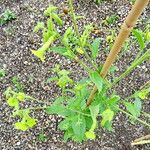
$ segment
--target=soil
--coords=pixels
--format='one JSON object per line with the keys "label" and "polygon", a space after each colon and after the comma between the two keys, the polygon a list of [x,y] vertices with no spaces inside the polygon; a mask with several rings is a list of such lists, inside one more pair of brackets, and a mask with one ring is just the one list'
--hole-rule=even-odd
{"label": "soil", "polygon": [[[54,84],[45,83],[45,80],[53,74],[51,70],[58,62],[62,68],[73,70],[72,76],[76,81],[87,75],[84,71],[78,64],[56,54],[48,53],[46,57],[46,62],[42,63],[32,55],[30,49],[36,49],[40,47],[42,43],[40,36],[33,33],[33,29],[37,21],[44,20],[43,12],[47,6],[51,3],[59,7],[61,12],[68,3],[64,0],[18,0],[0,0],[0,15],[7,8],[11,9],[16,14],[17,18],[11,21],[7,24],[0,27],[0,67],[6,70],[6,76],[0,79],[0,150],[36,150],[53,150],[51,149],[60,150],[109,150],[150,150],[150,145],[144,145],[131,147],[131,142],[137,138],[149,134],[150,130],[142,124],[138,123],[134,125],[127,121],[127,117],[120,113],[116,118],[113,125],[115,131],[109,132],[99,129],[97,131],[98,138],[94,141],[87,141],[79,144],[71,141],[64,143],[63,140],[63,133],[57,129],[57,125],[61,118],[52,115],[48,116],[45,112],[39,110],[33,114],[39,120],[38,125],[26,132],[22,132],[14,129],[13,124],[16,120],[14,118],[10,117],[12,109],[7,106],[5,98],[3,94],[7,87],[12,86],[12,77],[17,76],[24,87],[24,91],[28,94],[41,100],[52,101],[60,91],[58,87]],[[105,1],[99,5],[97,5],[91,0],[78,0],[80,1],[75,0],[75,7],[78,14],[87,16],[86,18],[79,21],[79,27],[81,28],[84,23],[94,22],[103,32],[99,35],[104,41],[107,35],[103,30],[110,29],[118,30],[125,17],[130,10],[131,6],[128,0],[123,0]],[[150,62],[147,61],[139,66],[123,80],[116,85],[115,88],[118,94],[123,98],[124,98],[132,94],[150,79]],[[115,76],[119,76],[133,60],[137,52],[137,44],[135,43],[130,46],[129,50],[118,59],[115,64],[119,69],[115,74]],[[117,14],[119,17],[118,23],[102,28],[100,26],[103,19],[112,14]],[[150,18],[150,7],[147,7],[143,13],[138,24],[139,27],[143,28],[145,20]],[[100,54],[97,60],[98,63],[103,63],[109,51],[105,51]],[[40,141],[38,137],[42,130],[47,137],[46,141]],[[150,103],[143,101],[143,108],[147,113],[150,109]],[[64,29],[71,24],[66,15]],[[103,42],[102,49],[105,49],[106,43]],[[26,107],[31,104],[26,104]]]}

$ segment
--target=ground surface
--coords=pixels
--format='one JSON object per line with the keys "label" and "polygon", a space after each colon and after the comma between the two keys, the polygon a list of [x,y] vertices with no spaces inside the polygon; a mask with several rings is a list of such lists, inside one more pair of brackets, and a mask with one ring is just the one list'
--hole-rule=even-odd
{"label": "ground surface", "polygon": [[[72,142],[62,143],[62,133],[57,128],[57,122],[59,121],[56,117],[47,115],[41,111],[36,112],[36,118],[38,118],[39,122],[37,126],[30,130],[25,132],[21,132],[14,129],[12,125],[14,123],[14,119],[10,117],[12,110],[7,105],[3,93],[8,86],[12,85],[11,80],[13,76],[17,76],[25,88],[25,92],[40,99],[44,99],[49,101],[56,96],[59,91],[58,87],[52,84],[46,84],[45,81],[51,74],[51,68],[53,68],[56,63],[60,63],[65,68],[74,70],[73,78],[78,80],[84,76],[84,72],[75,62],[71,62],[57,55],[52,54],[48,54],[46,63],[42,63],[30,53],[30,49],[37,49],[40,45],[41,41],[39,36],[33,34],[32,30],[38,20],[43,19],[42,14],[44,9],[51,3],[56,4],[61,9],[66,3],[62,0],[22,0],[0,0],[0,14],[7,8],[13,10],[17,15],[17,19],[7,24],[0,28],[0,68],[4,68],[8,74],[2,79],[0,79],[0,150],[14,150],[12,149],[25,150],[33,149],[42,150],[60,149],[67,150],[77,149],[102,150],[131,150],[137,149],[142,150],[146,150],[150,149],[149,145],[133,147],[130,146],[131,141],[141,136],[149,133],[149,129],[140,124],[134,125],[127,122],[127,118],[122,115],[117,117],[114,123],[114,132],[110,133],[102,131],[100,128],[97,132],[99,136],[96,141],[90,141],[80,144]],[[83,14],[87,17],[85,21],[80,22],[80,27],[84,22],[87,23],[92,21],[98,25],[107,15],[118,14],[120,18],[117,24],[117,28],[123,20],[131,6],[127,0],[117,0],[114,2],[105,2],[98,6],[88,0],[86,1],[76,1],[76,10],[79,14]],[[128,96],[134,92],[134,89],[139,89],[150,77],[150,63],[146,62],[141,65],[121,82],[116,87],[117,92],[123,97]],[[135,56],[137,47],[133,45],[126,54],[122,56],[122,59],[119,59],[116,64],[120,69],[117,71],[116,76],[120,74],[131,62]],[[47,137],[47,141],[43,142],[38,140],[38,136],[42,131],[42,127],[44,133]],[[143,12],[142,19],[150,18],[150,7]],[[104,61],[106,57],[105,53],[99,56],[98,62]],[[145,103],[143,106],[147,112],[150,108],[149,103]],[[106,34],[102,33],[101,37],[105,38]],[[66,26],[69,26],[69,22],[66,20]],[[116,28],[116,26],[114,25],[109,28]],[[102,45],[103,48],[106,45]],[[142,26],[142,24],[138,26]]]}

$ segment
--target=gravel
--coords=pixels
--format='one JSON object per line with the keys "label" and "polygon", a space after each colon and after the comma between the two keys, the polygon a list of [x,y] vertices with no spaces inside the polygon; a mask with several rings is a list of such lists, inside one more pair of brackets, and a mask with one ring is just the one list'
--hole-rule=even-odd
{"label": "gravel", "polygon": [[[12,77],[17,76],[24,87],[24,91],[28,94],[39,99],[42,99],[50,102],[60,93],[60,89],[54,84],[46,84],[45,80],[54,74],[50,71],[58,62],[62,68],[73,70],[72,76],[76,81],[87,75],[79,65],[55,54],[49,53],[46,57],[46,62],[42,63],[30,53],[30,49],[37,49],[42,43],[39,35],[35,35],[32,31],[37,21],[44,20],[43,15],[44,9],[51,3],[57,5],[62,10],[63,7],[67,5],[66,1],[58,0],[24,0],[26,1],[18,0],[0,0],[0,13],[4,12],[5,9],[8,8],[15,12],[17,16],[17,19],[10,22],[0,28],[0,68],[5,69],[7,75],[3,78],[0,78],[0,150],[27,150],[31,149],[44,150],[70,150],[68,149],[98,150],[149,150],[150,146],[146,145],[131,147],[130,142],[141,136],[148,134],[149,129],[140,124],[133,125],[127,122],[127,117],[120,113],[116,118],[114,122],[114,131],[111,133],[105,131],[101,128],[97,130],[98,138],[94,141],[87,141],[83,143],[77,143],[70,141],[66,143],[63,142],[63,133],[57,130],[57,125],[61,118],[53,115],[49,116],[44,112],[40,110],[32,114],[39,120],[38,125],[26,132],[22,132],[14,129],[13,124],[16,120],[16,119],[10,117],[12,110],[7,106],[5,98],[3,94],[7,87],[12,85]],[[104,1],[103,3],[98,6],[91,1],[83,1],[75,1],[75,7],[78,14],[87,16],[85,20],[79,21],[79,26],[81,31],[82,25],[93,21],[103,32],[99,35],[105,40],[107,33],[105,31],[108,27],[102,27],[101,24],[102,20],[108,16],[116,13],[119,17],[117,24],[111,26],[109,28],[118,30],[120,26],[131,7],[131,6],[127,0]],[[123,98],[132,94],[135,90],[139,88],[150,79],[150,62],[145,62],[138,67],[116,86],[115,87],[116,91]],[[114,76],[119,76],[132,61],[137,51],[136,44],[132,44],[130,47],[128,52],[115,62],[119,69]],[[105,61],[108,51],[104,52],[101,52],[97,60],[98,63],[102,63]],[[142,15],[142,20],[150,18],[150,7],[148,7]],[[42,132],[46,135],[47,139],[43,142],[39,140],[39,136]],[[145,101],[143,105],[144,110],[148,112],[150,108]],[[65,28],[70,25],[70,21],[66,18]],[[143,28],[143,24],[139,22],[138,26]],[[105,41],[102,46],[103,50],[106,45]]]}

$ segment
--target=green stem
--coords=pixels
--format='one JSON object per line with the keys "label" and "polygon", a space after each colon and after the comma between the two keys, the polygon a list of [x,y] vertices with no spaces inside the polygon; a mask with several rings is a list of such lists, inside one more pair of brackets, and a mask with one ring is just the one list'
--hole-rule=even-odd
{"label": "green stem", "polygon": [[71,13],[72,20],[76,34],[79,39],[80,39],[80,36],[78,28],[76,19],[73,7],[73,0],[68,0]]}
{"label": "green stem", "polygon": [[27,109],[31,110],[35,110],[46,109],[47,107],[48,106],[44,106],[42,107],[31,107],[23,109],[20,109],[21,111],[25,110],[29,110]]}
{"label": "green stem", "polygon": [[26,98],[37,102],[40,103],[47,104],[45,102],[37,99],[30,96],[26,95]]}
{"label": "green stem", "polygon": [[77,62],[89,73],[92,71],[83,61],[76,57],[75,60]]}
{"label": "green stem", "polygon": [[149,124],[142,120],[130,114],[123,110],[118,107],[116,107],[117,109],[128,116],[129,116],[135,119],[141,123],[149,127],[150,127],[150,124]]}
{"label": "green stem", "polygon": [[148,51],[144,53],[144,55],[139,58],[136,58],[132,64],[130,64],[132,65],[128,67],[126,71],[117,78],[116,78],[109,88],[111,88],[113,86],[122,79],[126,76],[134,69],[140,64],[147,59],[150,58],[150,50],[148,50]]}
{"label": "green stem", "polygon": [[93,63],[93,62],[88,54],[85,50],[81,43],[80,39],[80,35],[79,30],[77,24],[76,16],[73,8],[73,0],[68,0],[71,13],[71,16],[75,31],[77,38],[78,36],[80,46],[83,50],[85,54],[85,56],[87,59],[87,61],[88,59],[96,70],[97,70],[97,68]]}
{"label": "green stem", "polygon": [[[98,68],[96,61],[96,59],[93,59],[95,60],[91,62],[93,62],[93,66],[95,66],[95,68]],[[92,48],[90,44],[89,43],[88,41],[87,45],[92,52]],[[90,59],[92,60],[91,57]]]}

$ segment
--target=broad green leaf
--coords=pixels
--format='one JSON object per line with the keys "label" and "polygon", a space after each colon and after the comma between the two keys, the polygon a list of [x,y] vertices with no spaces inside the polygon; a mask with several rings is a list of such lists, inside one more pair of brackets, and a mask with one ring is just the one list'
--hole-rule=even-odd
{"label": "broad green leaf", "polygon": [[67,119],[65,119],[59,123],[58,128],[61,130],[67,130],[71,125],[69,120]]}
{"label": "broad green leaf", "polygon": [[63,97],[58,97],[53,103],[53,105],[59,105],[66,99]]}
{"label": "broad green leaf", "polygon": [[25,131],[28,130],[29,127],[27,127],[29,126],[22,122],[16,122],[15,124],[15,128],[19,130]]}
{"label": "broad green leaf", "polygon": [[100,38],[96,38],[96,40],[95,38],[91,46],[92,50],[92,55],[93,59],[97,59],[95,58],[99,55],[98,54],[100,43]]}
{"label": "broad green leaf", "polygon": [[94,140],[96,137],[95,133],[92,131],[87,131],[85,134],[87,139],[89,139]]}
{"label": "broad green leaf", "polygon": [[26,120],[26,122],[25,122],[27,126],[31,128],[32,127],[37,124],[37,120],[33,118],[29,117],[27,117]]}
{"label": "broad green leaf", "polygon": [[70,58],[74,58],[74,56],[73,52],[64,47],[52,47],[48,50],[55,52],[53,53],[58,53],[59,54]]}
{"label": "broad green leaf", "polygon": [[61,87],[65,87],[68,83],[72,84],[73,82],[74,81],[67,76],[63,76],[61,77],[60,77],[57,83],[57,85],[59,85]]}
{"label": "broad green leaf", "polygon": [[42,22],[38,22],[36,26],[34,28],[33,32],[38,32],[41,28],[42,30],[46,27],[44,27],[44,23]]}
{"label": "broad green leaf", "polygon": [[136,110],[137,109],[139,113],[140,113],[140,112],[142,108],[142,103],[140,99],[138,98],[136,98],[134,102],[134,106]]}
{"label": "broad green leaf", "polygon": [[138,117],[140,114],[139,110],[136,108],[134,104],[127,102],[125,102],[126,109],[134,116]]}
{"label": "broad green leaf", "polygon": [[99,111],[99,105],[95,105],[97,106],[91,106],[89,107],[91,115],[93,121],[90,131],[94,131],[97,125],[97,120],[96,119],[98,115]]}
{"label": "broad green leaf", "polygon": [[107,122],[111,122],[112,121],[114,116],[114,112],[110,109],[106,109],[102,114],[102,118],[101,125],[102,127],[106,127],[105,126]]}
{"label": "broad green leaf", "polygon": [[64,141],[67,142],[67,140],[73,136],[73,132],[72,128],[70,129],[68,129],[64,134]]}
{"label": "broad green leaf", "polygon": [[110,107],[112,107],[116,106],[118,102],[120,99],[121,98],[117,95],[113,95],[107,102]]}
{"label": "broad green leaf", "polygon": [[49,114],[57,114],[63,116],[69,116],[71,113],[72,112],[63,106],[59,105],[53,105],[49,107],[47,107],[46,112]]}
{"label": "broad green leaf", "polygon": [[45,54],[49,47],[54,41],[57,35],[56,32],[54,35],[50,37],[48,41],[40,48],[37,50],[31,50],[34,55],[41,59],[42,62],[44,62],[45,58]]}
{"label": "broad green leaf", "polygon": [[51,15],[52,17],[58,25],[62,26],[63,25],[63,21],[62,20],[56,13],[52,13]]}
{"label": "broad green leaf", "polygon": [[103,81],[102,77],[100,77],[99,73],[95,72],[94,72],[90,74],[90,78],[93,83],[95,84],[98,89],[99,92],[101,92],[103,87]]}
{"label": "broad green leaf", "polygon": [[10,97],[7,101],[8,105],[12,107],[15,107],[17,109],[19,107],[19,103],[17,99],[14,97]]}
{"label": "broad green leaf", "polygon": [[146,46],[144,40],[142,31],[138,30],[133,30],[133,34],[136,38],[140,46],[140,49],[143,50]]}
{"label": "broad green leaf", "polygon": [[72,121],[72,128],[76,138],[78,141],[82,141],[84,137],[86,129],[86,125],[85,118],[83,116],[79,115],[77,116],[75,116]]}
{"label": "broad green leaf", "polygon": [[58,77],[51,77],[47,79],[47,82],[57,81],[58,79]]}
{"label": "broad green leaf", "polygon": [[17,99],[20,101],[24,101],[26,96],[24,93],[20,92],[18,93],[17,94]]}

